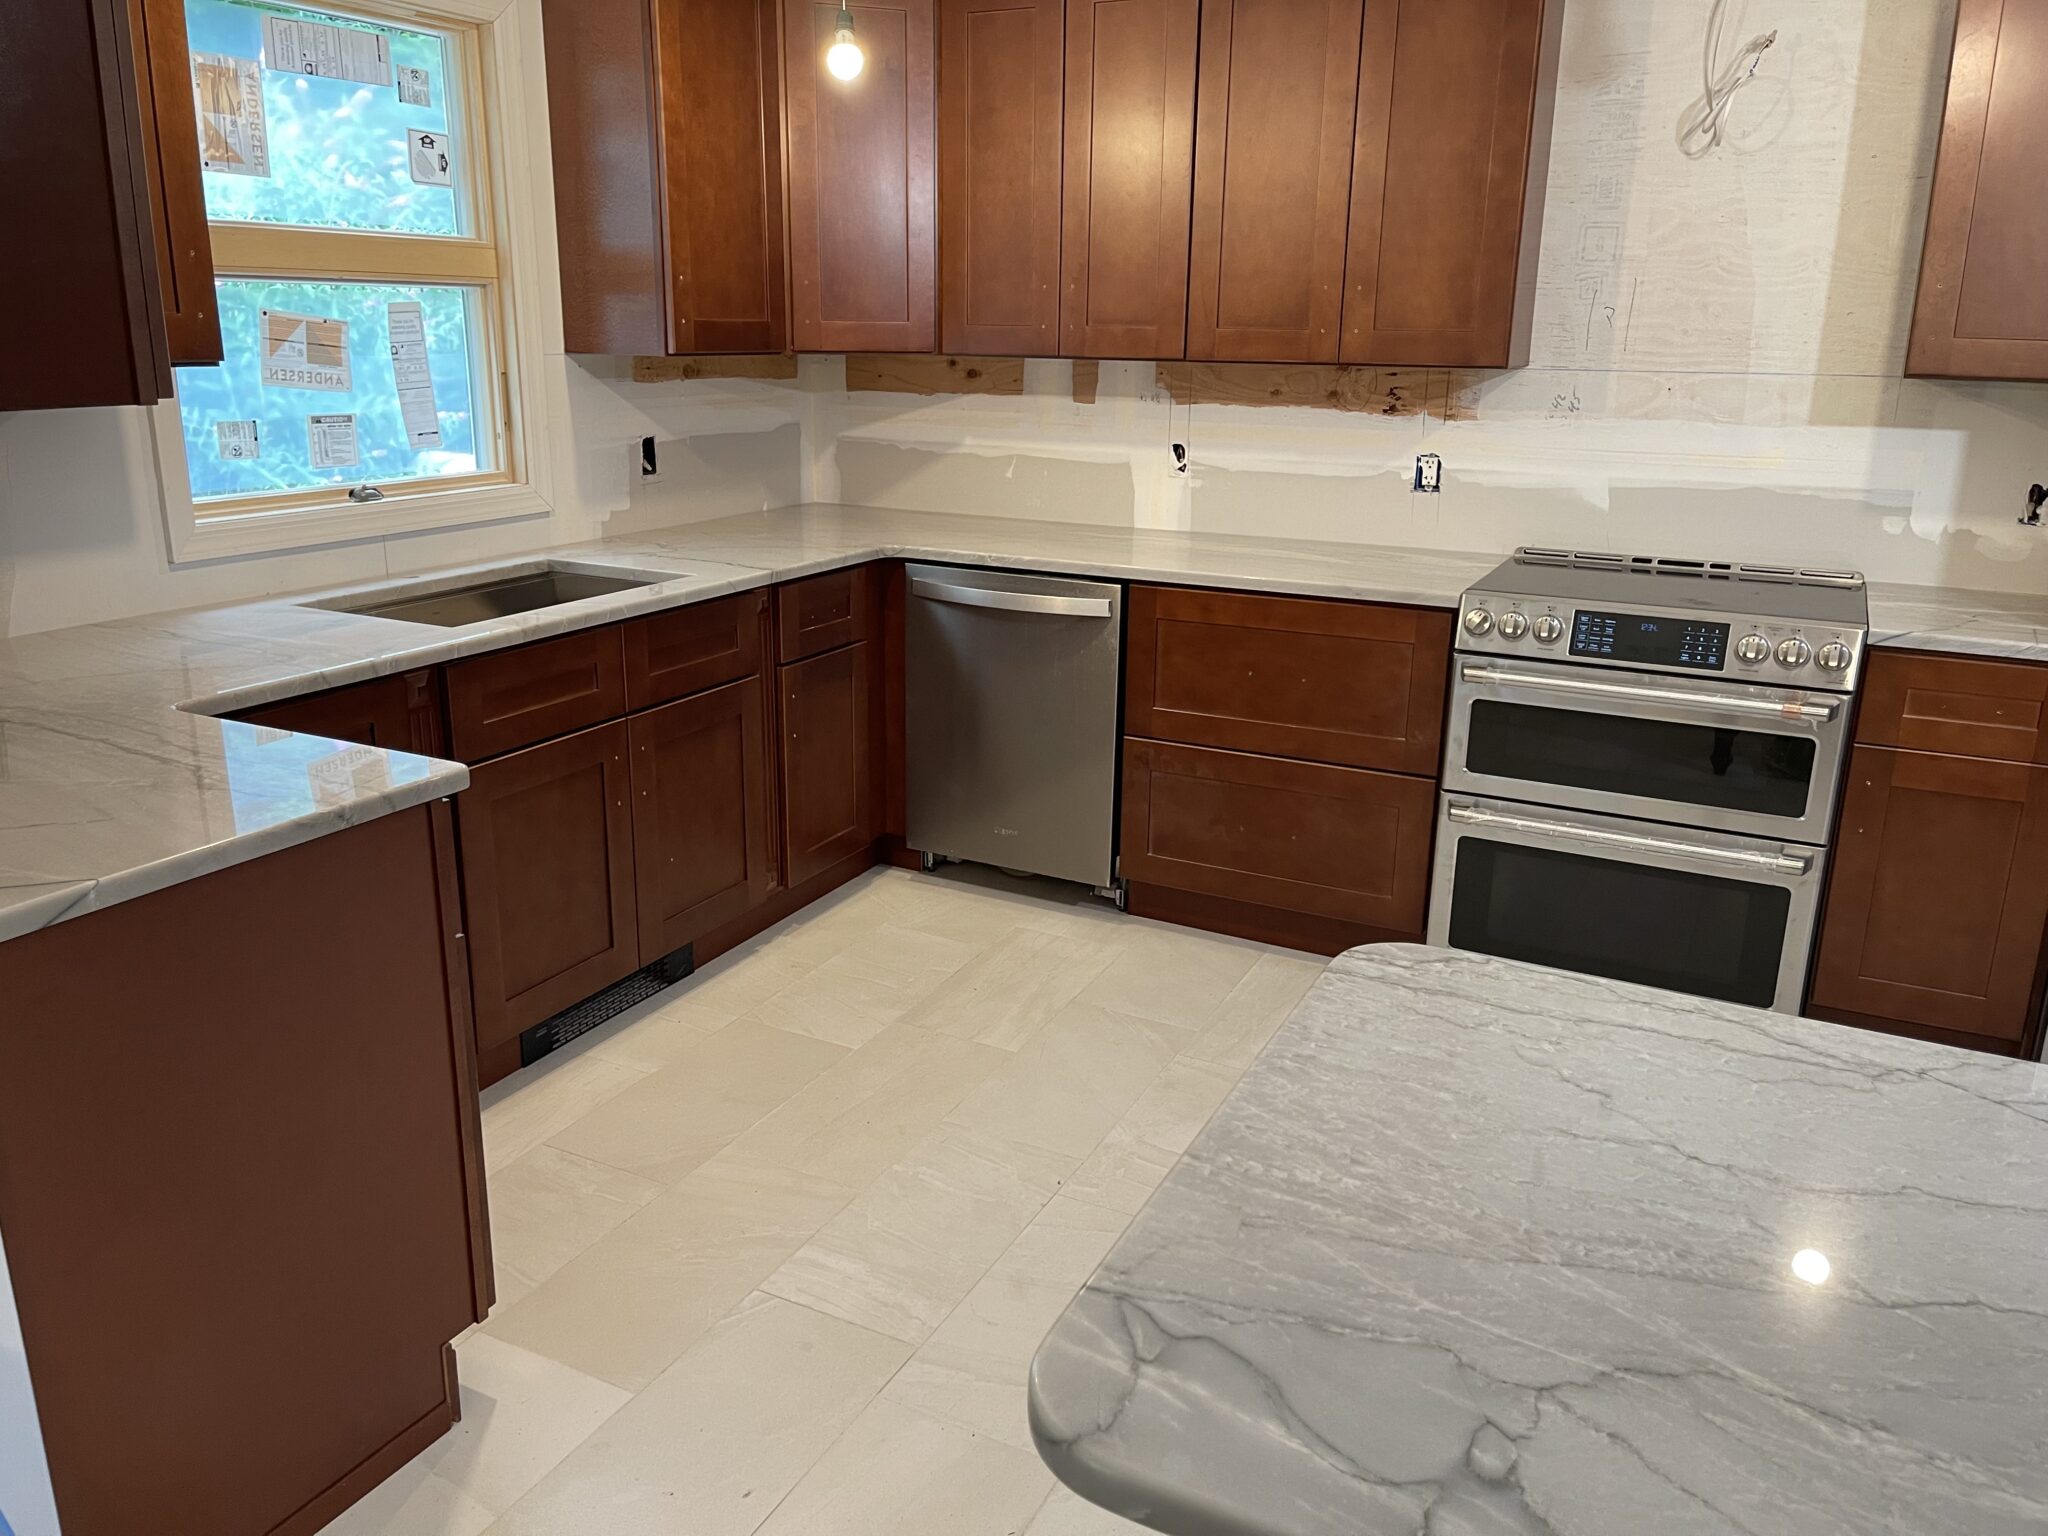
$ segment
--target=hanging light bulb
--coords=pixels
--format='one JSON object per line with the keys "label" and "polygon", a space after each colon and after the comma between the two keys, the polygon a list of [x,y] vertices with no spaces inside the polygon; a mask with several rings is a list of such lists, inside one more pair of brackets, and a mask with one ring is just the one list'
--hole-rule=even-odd
{"label": "hanging light bulb", "polygon": [[857,39],[852,15],[849,4],[841,4],[834,40],[826,55],[826,65],[830,73],[839,80],[850,81],[860,74],[864,66],[864,53]]}

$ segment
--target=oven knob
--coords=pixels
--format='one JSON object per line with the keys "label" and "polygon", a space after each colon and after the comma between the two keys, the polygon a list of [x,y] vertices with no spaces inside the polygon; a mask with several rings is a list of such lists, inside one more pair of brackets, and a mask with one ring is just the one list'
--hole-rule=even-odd
{"label": "oven knob", "polygon": [[1805,665],[1812,657],[1812,649],[1806,641],[1797,637],[1791,637],[1781,642],[1777,647],[1776,656],[1779,663],[1787,668],[1796,668]]}
{"label": "oven knob", "polygon": [[1530,626],[1527,617],[1520,612],[1512,611],[1500,617],[1498,624],[1498,631],[1502,638],[1512,641],[1518,640],[1528,632]]}
{"label": "oven knob", "polygon": [[1471,636],[1484,636],[1494,629],[1494,619],[1490,612],[1482,607],[1474,607],[1465,613],[1463,619],[1463,627]]}
{"label": "oven knob", "polygon": [[1768,659],[1773,652],[1770,643],[1764,635],[1757,633],[1751,633],[1738,640],[1734,648],[1737,658],[1745,663],[1752,664],[1760,663]]}
{"label": "oven knob", "polygon": [[1833,673],[1846,670],[1853,659],[1853,653],[1847,645],[1838,641],[1832,641],[1820,646],[1816,656],[1817,664],[1825,671]]}
{"label": "oven knob", "polygon": [[1538,642],[1546,645],[1555,643],[1563,634],[1563,626],[1561,620],[1554,615],[1546,614],[1535,618],[1533,625],[1533,635]]}

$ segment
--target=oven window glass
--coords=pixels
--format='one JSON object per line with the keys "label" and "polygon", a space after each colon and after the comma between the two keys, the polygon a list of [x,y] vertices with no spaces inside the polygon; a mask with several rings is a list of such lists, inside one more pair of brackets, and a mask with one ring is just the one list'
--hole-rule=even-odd
{"label": "oven window glass", "polygon": [[1792,893],[1781,887],[1541,848],[1529,848],[1466,835],[1458,844],[1449,939],[1453,947],[1767,1008],[1774,1000]]}
{"label": "oven window glass", "polygon": [[1811,737],[1543,707],[1492,700],[1475,700],[1472,705],[1465,765],[1469,771],[1503,778],[1790,818],[1805,815],[1814,769],[1817,742]]}

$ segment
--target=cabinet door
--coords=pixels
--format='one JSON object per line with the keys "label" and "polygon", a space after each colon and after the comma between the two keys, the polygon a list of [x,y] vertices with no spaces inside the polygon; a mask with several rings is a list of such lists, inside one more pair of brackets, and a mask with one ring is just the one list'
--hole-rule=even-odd
{"label": "cabinet door", "polygon": [[2048,121],[2048,7],[2036,0],[1961,0],[1906,368],[1908,375],[2033,380],[2048,379],[2048,163],[2041,155],[2042,124]]}
{"label": "cabinet door", "polygon": [[2048,911],[2048,767],[1859,746],[1854,753],[1840,818],[1810,1007],[2018,1044],[2029,1027]]}
{"label": "cabinet door", "polygon": [[636,715],[629,721],[635,858],[641,955],[650,960],[674,951],[740,915],[768,896],[774,881],[762,680],[749,678]]}
{"label": "cabinet door", "polygon": [[128,0],[135,42],[140,130],[150,189],[156,251],[171,363],[182,365],[218,364],[223,358],[222,336],[215,302],[214,273],[201,169],[191,61],[182,0]]}
{"label": "cabinet door", "polygon": [[1420,937],[1424,924],[1435,795],[1434,781],[1246,754],[1132,739],[1125,742],[1120,868],[1126,880],[1368,926],[1384,933]]}
{"label": "cabinet door", "polygon": [[464,762],[473,763],[625,714],[626,689],[622,626],[607,625],[457,662],[446,668],[445,682],[453,752]]}
{"label": "cabinet door", "polygon": [[782,215],[779,0],[656,0],[656,51],[660,104],[663,195],[667,243],[671,351],[678,353],[780,352],[789,345]]}
{"label": "cabinet door", "polygon": [[869,689],[869,646],[863,642],[779,668],[782,763],[781,809],[786,883],[794,887],[872,843],[875,833]]}
{"label": "cabinet door", "polygon": [[470,787],[456,798],[479,1051],[505,1045],[523,1030],[629,974],[639,966],[626,724],[618,720],[474,767]]}
{"label": "cabinet door", "polygon": [[1363,0],[1209,0],[1203,7],[1187,354],[1189,358],[1332,363],[1338,358]]}
{"label": "cabinet door", "polygon": [[1061,322],[1064,354],[1078,357],[1177,359],[1185,356],[1199,0],[1068,0]]}
{"label": "cabinet door", "polygon": [[948,353],[1038,357],[1058,352],[1064,0],[943,0],[940,88],[940,155],[943,274],[943,349]]}
{"label": "cabinet door", "polygon": [[439,682],[436,672],[425,670],[390,676],[257,707],[234,717],[250,724],[331,737],[337,740],[388,749],[432,754],[443,749]]}
{"label": "cabinet door", "polygon": [[791,662],[870,638],[874,568],[870,565],[851,567],[779,585],[774,593],[777,660]]}
{"label": "cabinet door", "polygon": [[802,351],[930,352],[936,340],[935,0],[876,0],[851,7],[866,65],[851,81],[839,81],[825,69],[824,58],[834,38],[839,6],[819,0],[785,0],[789,149],[789,187],[795,347]]}
{"label": "cabinet door", "polygon": [[769,591],[763,589],[727,598],[671,609],[623,625],[626,700],[628,709],[638,711],[760,673]]}
{"label": "cabinet door", "polygon": [[1372,0],[1364,17],[1342,354],[1345,363],[1518,367],[1526,355],[1529,299],[1540,226],[1540,200],[1546,170],[1560,0]]}

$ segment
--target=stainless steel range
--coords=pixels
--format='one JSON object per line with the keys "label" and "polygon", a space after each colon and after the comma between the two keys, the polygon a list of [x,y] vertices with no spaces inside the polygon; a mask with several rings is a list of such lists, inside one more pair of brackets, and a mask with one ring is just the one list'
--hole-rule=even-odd
{"label": "stainless steel range", "polygon": [[1525,549],[1464,596],[1454,668],[1429,922],[1431,942],[1793,1012],[1802,997],[1856,685],[1867,644],[1867,597],[1858,573]]}

